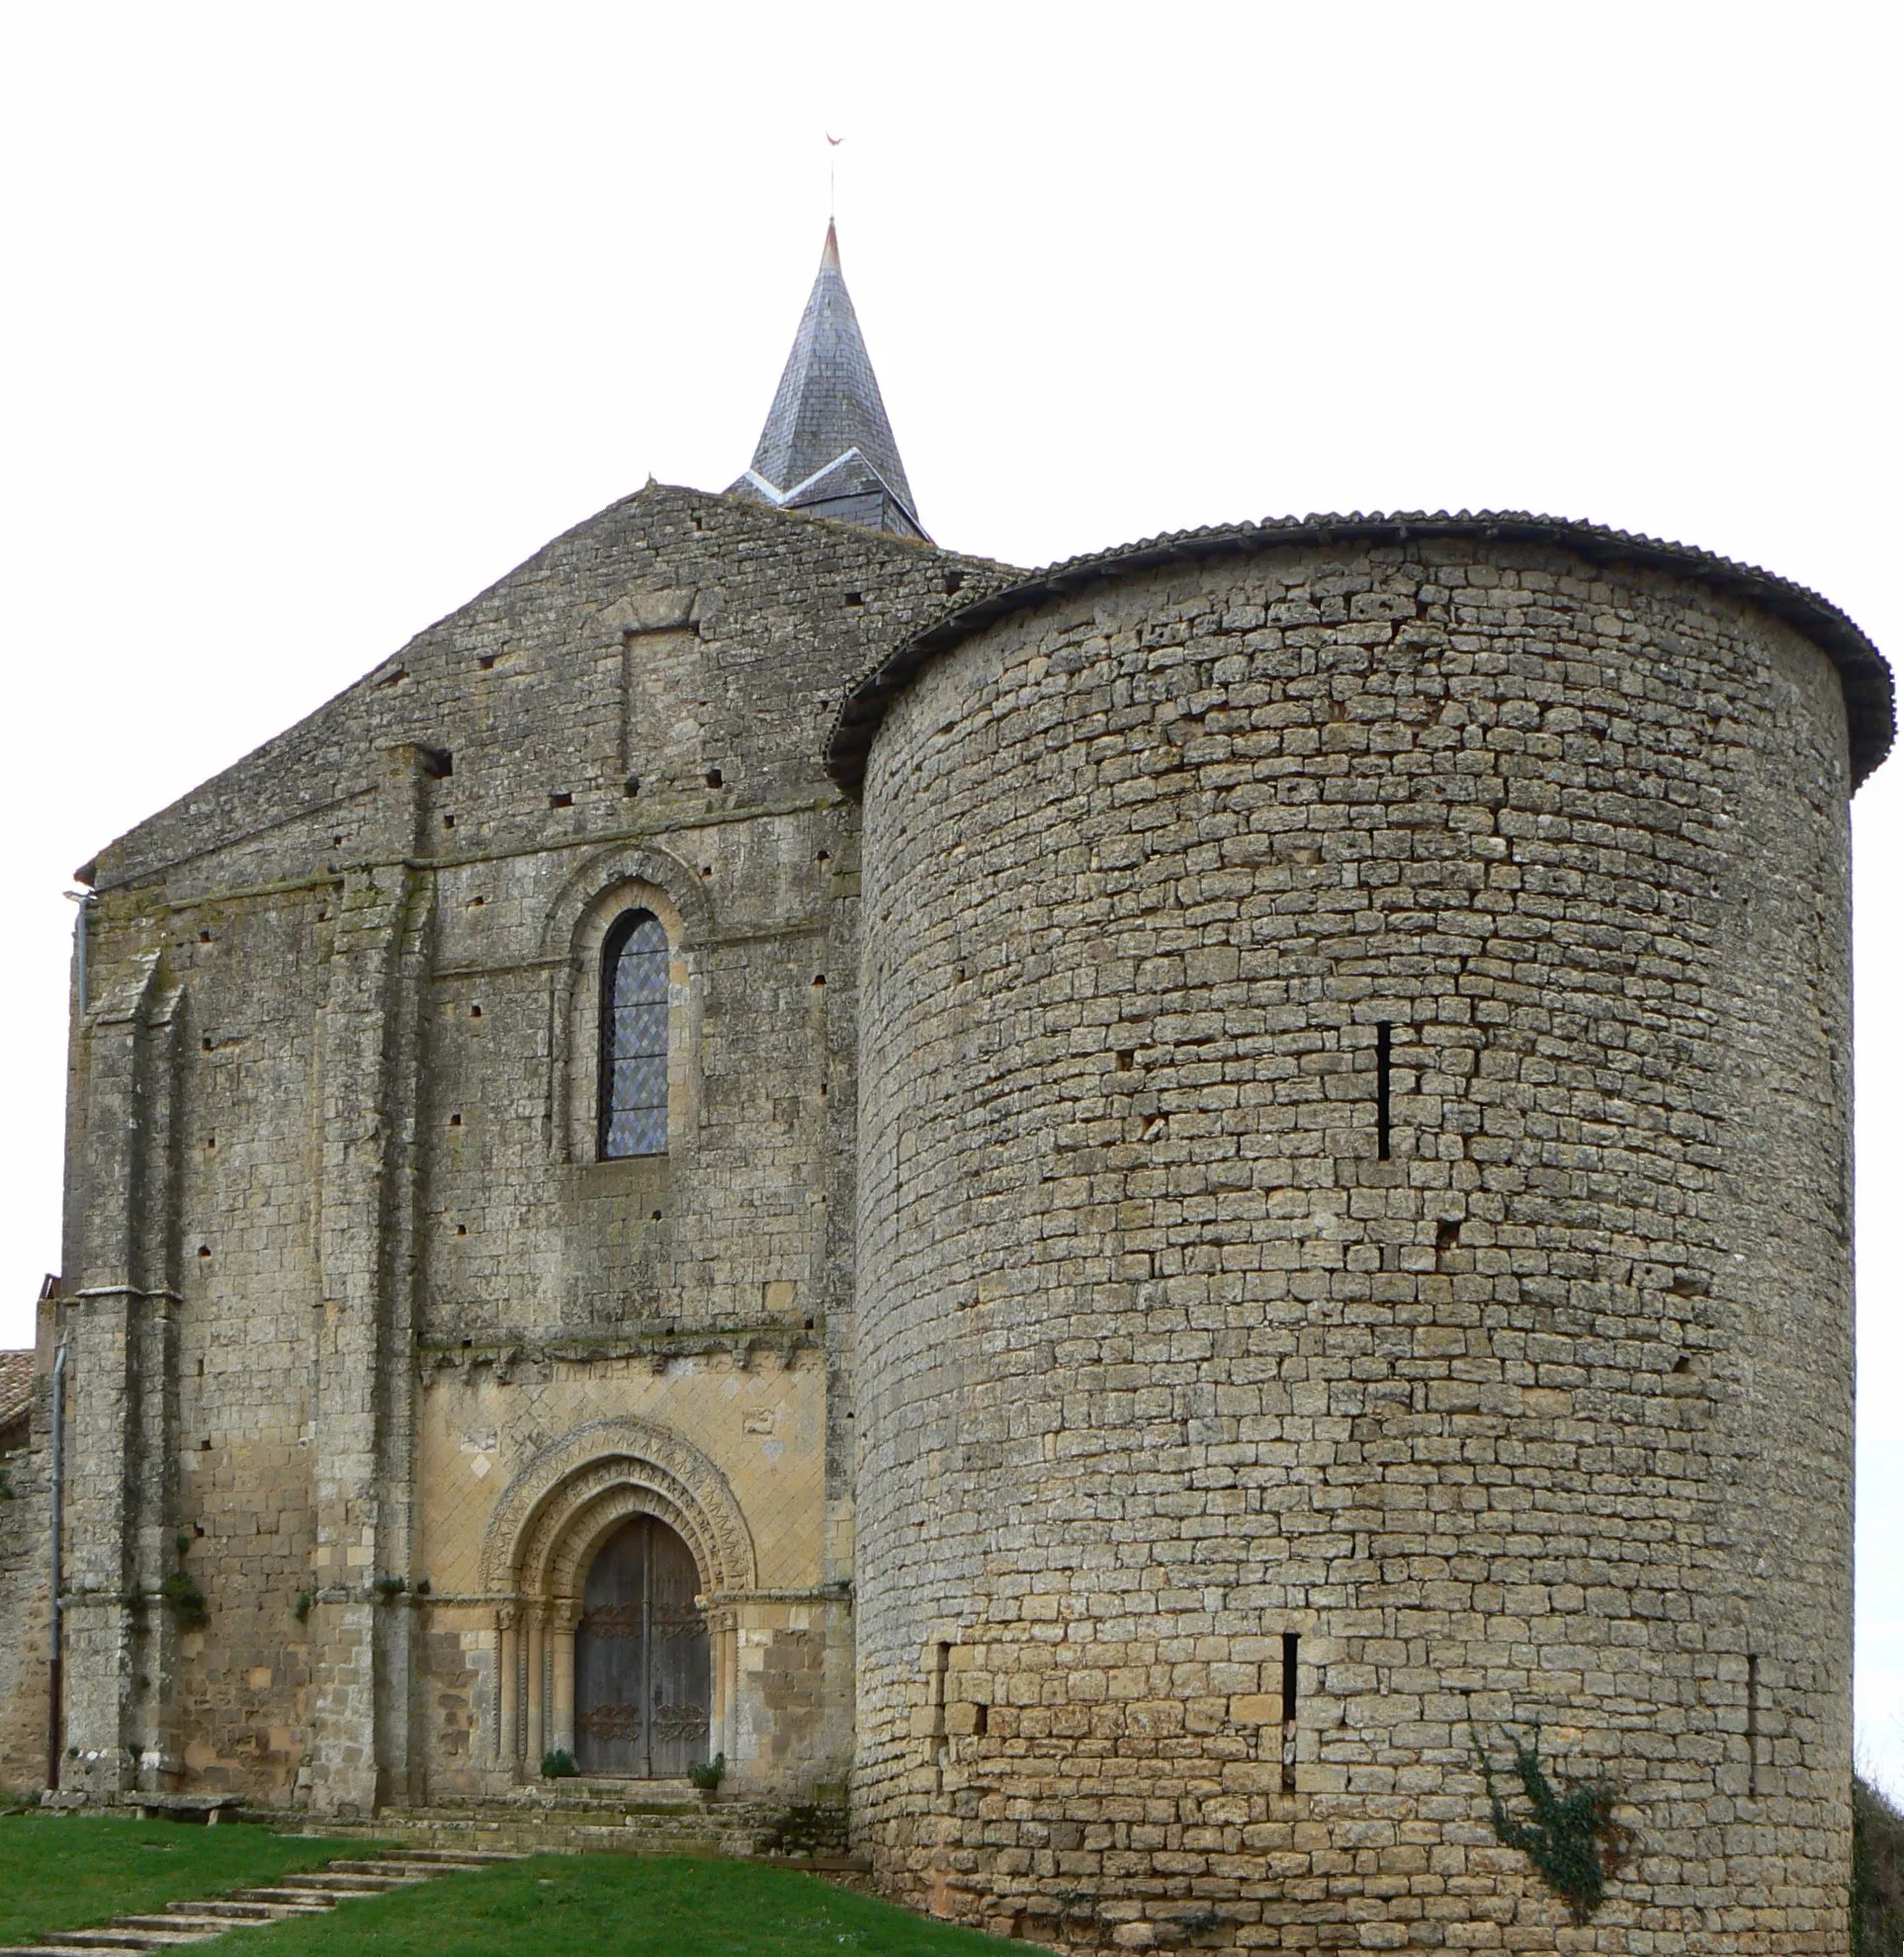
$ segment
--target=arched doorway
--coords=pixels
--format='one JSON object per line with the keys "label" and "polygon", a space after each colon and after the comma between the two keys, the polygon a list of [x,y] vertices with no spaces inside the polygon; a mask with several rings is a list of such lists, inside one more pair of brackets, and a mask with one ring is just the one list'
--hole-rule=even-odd
{"label": "arched doorway", "polygon": [[674,1777],[708,1756],[712,1692],[707,1622],[694,1601],[703,1587],[693,1554],[680,1534],[655,1517],[640,1513],[616,1529],[595,1555],[584,1581],[582,1614],[574,1632],[575,1760],[584,1773],[631,1777]]}
{"label": "arched doorway", "polygon": [[[746,1741],[736,1725],[738,1631],[736,1606],[759,1585],[758,1563],[746,1517],[720,1468],[690,1442],[659,1422],[625,1415],[589,1423],[564,1434],[524,1463],[498,1499],[483,1536],[484,1588],[497,1595],[490,1726],[495,1766],[512,1782],[536,1778],[547,1748],[564,1748],[595,1771],[626,1776],[664,1772],[722,1749],[739,1758]],[[612,1665],[606,1682],[590,1658],[588,1682],[578,1695],[577,1635],[588,1607],[635,1603],[637,1626],[643,1590],[628,1580],[629,1552],[603,1556],[622,1531],[646,1517],[662,1531],[665,1617],[676,1621],[698,1589],[707,1615],[685,1650],[662,1656],[663,1719],[648,1735],[654,1679],[651,1662],[644,1707],[639,1665]],[[668,1657],[693,1658],[685,1679],[694,1689],[669,1698]],[[577,1729],[576,1713],[600,1713],[586,1739]],[[620,1611],[598,1629],[625,1631],[632,1620]],[[609,1587],[615,1571],[622,1572],[620,1592]],[[616,1673],[636,1689],[616,1689]]]}

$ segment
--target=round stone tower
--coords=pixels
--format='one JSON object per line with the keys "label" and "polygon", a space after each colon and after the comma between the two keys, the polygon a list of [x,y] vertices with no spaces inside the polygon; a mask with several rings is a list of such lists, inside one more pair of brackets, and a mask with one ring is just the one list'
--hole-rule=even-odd
{"label": "round stone tower", "polygon": [[[1861,633],[1812,593],[1694,551],[1543,518],[1323,519],[1191,534],[1073,562],[958,613],[902,648],[843,707],[830,762],[865,805],[857,1277],[859,1824],[883,1870],[939,1911],[1078,1945],[1841,1953],[1848,1949],[1853,1414],[1848,796],[1891,740],[1889,672]],[[1602,1778],[1614,1792],[1603,1899],[1559,1893],[1491,1824],[1482,1757],[1516,1819],[1515,1740],[1552,1780]]]}

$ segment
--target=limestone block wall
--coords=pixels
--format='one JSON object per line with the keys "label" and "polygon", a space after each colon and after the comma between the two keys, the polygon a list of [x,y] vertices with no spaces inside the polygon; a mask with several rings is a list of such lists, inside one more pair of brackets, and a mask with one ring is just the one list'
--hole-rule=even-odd
{"label": "limestone block wall", "polygon": [[[821,772],[820,735],[852,672],[954,592],[1003,581],[997,567],[731,499],[652,487],[570,532],[300,724],[102,852],[92,867],[88,990],[73,1012],[63,1309],[70,1333],[66,1787],[106,1800],[133,1787],[232,1789],[265,1801],[352,1811],[512,1783],[556,1734],[551,1683],[531,1730],[530,1664],[572,1597],[515,1588],[518,1566],[489,1554],[495,1507],[523,1471],[617,1418],[675,1468],[628,1467],[628,1488],[694,1503],[732,1675],[722,1685],[737,1777],[792,1792],[844,1777],[851,1721],[852,1404],[846,1333],[851,1280],[858,813]],[[593,1108],[601,937],[630,903],[659,914],[671,940],[669,1146],[665,1158],[596,1162]],[[581,1452],[517,1516],[529,1543],[540,1515],[633,1456]],[[204,1595],[203,1627],[164,1594],[181,1574]],[[8,1664],[32,1625],[0,1618]],[[0,1731],[20,1695],[0,1670]],[[518,1748],[497,1748],[508,1692]]]}
{"label": "limestone block wall", "polygon": [[[317,1538],[320,1437],[327,1421],[319,1375],[328,1363],[320,1238],[324,1186],[322,1144],[327,968],[345,905],[331,889],[196,903],[164,917],[168,959],[186,978],[188,1024],[179,1057],[181,1124],[176,1214],[179,1283],[174,1349],[176,1424],[163,1457],[146,1461],[138,1478],[148,1498],[171,1510],[158,1521],[162,1565],[184,1570],[206,1597],[208,1624],[179,1630],[170,1677],[148,1678],[147,1694],[167,1697],[174,1720],[155,1784],[237,1791],[283,1803],[292,1796],[304,1757],[314,1670],[309,1600],[327,1579]],[[146,1615],[158,1627],[168,1614],[154,1606]]]}
{"label": "limestone block wall", "polygon": [[[43,1335],[27,1443],[0,1457],[8,1492],[0,1489],[0,1623],[8,1627],[0,1642],[0,1795],[42,1788],[46,1784],[48,1752],[48,1648],[49,1586],[47,1545],[49,1465],[47,1422],[49,1388],[45,1370],[50,1360]],[[48,1327],[51,1314],[42,1308],[43,1332]]]}
{"label": "limestone block wall", "polygon": [[[1668,566],[1485,536],[1244,542],[1067,575],[883,687],[865,771],[857,1350],[860,1546],[858,1817],[884,1872],[936,1911],[1089,1945],[1202,1940],[1287,1951],[1370,1947],[1844,1953],[1849,1843],[1852,1404],[1846,696],[1832,659],[1770,609]],[[1585,1931],[1491,1830],[1474,1751],[1538,1726],[1550,1765],[1616,1779],[1635,1853]],[[1867,761],[1889,731],[1883,694],[1853,736]]]}
{"label": "limestone block wall", "polygon": [[[457,1662],[433,1661],[431,1789],[439,1796],[492,1793],[520,1781],[531,1721],[541,1742],[573,1747],[574,1738],[518,1678],[505,1682],[494,1599],[497,1498],[519,1482],[537,1492],[559,1489],[559,1473],[537,1480],[536,1459],[563,1436],[602,1434],[631,1419],[688,1439],[732,1493],[751,1543],[753,1567],[743,1582],[703,1571],[713,1629],[715,1702],[709,1751],[725,1751],[734,1785],[792,1791],[845,1783],[851,1761],[851,1622],[845,1585],[828,1582],[823,1477],[826,1377],[818,1338],[753,1339],[736,1346],[709,1339],[626,1337],[613,1352],[555,1336],[497,1363],[486,1353],[448,1367],[425,1361],[418,1426],[419,1572],[427,1572],[430,1595],[409,1600]],[[601,1451],[583,1443],[578,1461]],[[505,1690],[516,1718],[504,1718]]]}

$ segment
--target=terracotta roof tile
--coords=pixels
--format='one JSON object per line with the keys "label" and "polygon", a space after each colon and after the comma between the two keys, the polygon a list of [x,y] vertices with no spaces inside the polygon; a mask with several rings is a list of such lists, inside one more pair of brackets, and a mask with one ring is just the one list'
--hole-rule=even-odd
{"label": "terracotta roof tile", "polygon": [[1354,514],[1275,518],[1155,537],[1058,563],[950,612],[902,643],[846,695],[835,717],[826,752],[827,770],[837,784],[857,797],[874,734],[889,705],[926,663],[1000,618],[1090,583],[1201,558],[1257,553],[1288,545],[1391,544],[1417,537],[1473,537],[1552,544],[1594,561],[1623,560],[1670,570],[1752,599],[1810,638],[1838,665],[1847,698],[1854,788],[1874,769],[1890,749],[1895,727],[1891,674],[1887,663],[1870,639],[1848,616],[1817,593],[1775,574],[1688,546],[1595,524],[1521,512]]}
{"label": "terracotta roof tile", "polygon": [[0,1430],[4,1430],[16,1420],[30,1404],[34,1385],[34,1351],[28,1350],[0,1350]]}

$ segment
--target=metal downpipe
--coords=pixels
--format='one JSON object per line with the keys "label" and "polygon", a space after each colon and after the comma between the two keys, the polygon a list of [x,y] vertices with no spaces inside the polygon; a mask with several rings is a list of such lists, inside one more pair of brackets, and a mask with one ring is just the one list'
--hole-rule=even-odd
{"label": "metal downpipe", "polygon": [[50,1531],[48,1759],[46,1786],[58,1788],[63,1716],[61,1590],[62,1540],[64,1390],[69,1336],[62,1331],[54,1356],[51,1386],[50,1479]]}

